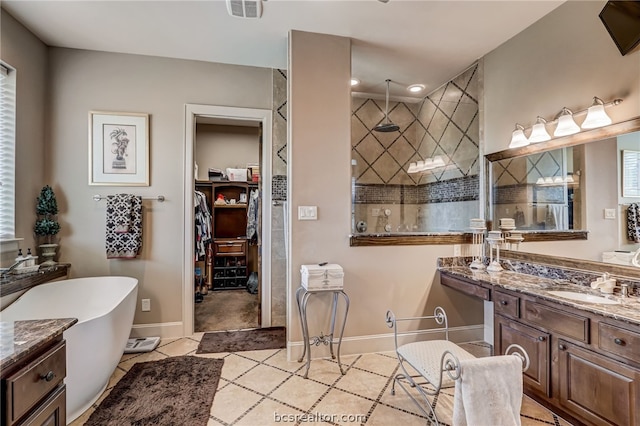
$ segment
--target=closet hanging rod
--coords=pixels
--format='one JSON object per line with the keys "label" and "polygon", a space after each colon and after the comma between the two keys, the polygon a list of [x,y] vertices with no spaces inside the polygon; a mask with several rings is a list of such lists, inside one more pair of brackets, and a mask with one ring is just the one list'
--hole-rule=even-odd
{"label": "closet hanging rod", "polygon": [[[165,202],[165,196],[161,195],[159,195],[155,197],[140,197],[144,200],[153,200],[161,202]],[[99,201],[107,198],[106,196],[102,196],[97,194],[92,197],[94,201]]]}

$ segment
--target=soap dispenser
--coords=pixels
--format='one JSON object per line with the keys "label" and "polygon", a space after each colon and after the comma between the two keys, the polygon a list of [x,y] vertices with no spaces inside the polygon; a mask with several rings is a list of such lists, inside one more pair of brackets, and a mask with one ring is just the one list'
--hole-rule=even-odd
{"label": "soap dispenser", "polygon": [[18,250],[18,255],[15,259],[15,264],[17,264],[16,269],[22,268],[26,266],[25,264],[28,258],[24,256],[23,255],[22,250],[20,247]]}

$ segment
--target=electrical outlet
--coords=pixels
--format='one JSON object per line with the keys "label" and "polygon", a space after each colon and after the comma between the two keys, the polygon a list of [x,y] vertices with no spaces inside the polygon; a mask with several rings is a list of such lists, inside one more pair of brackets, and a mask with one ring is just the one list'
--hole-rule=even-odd
{"label": "electrical outlet", "polygon": [[605,208],[604,211],[604,218],[607,219],[615,219],[616,217],[616,210],[614,209],[609,209]]}
{"label": "electrical outlet", "polygon": [[147,312],[151,310],[150,299],[142,299],[141,302],[141,309],[143,312]]}
{"label": "electrical outlet", "polygon": [[317,220],[318,214],[317,210],[317,206],[298,206],[298,220]]}
{"label": "electrical outlet", "polygon": [[458,257],[461,256],[461,245],[459,244],[455,244],[453,247],[454,254],[453,255],[454,257]]}

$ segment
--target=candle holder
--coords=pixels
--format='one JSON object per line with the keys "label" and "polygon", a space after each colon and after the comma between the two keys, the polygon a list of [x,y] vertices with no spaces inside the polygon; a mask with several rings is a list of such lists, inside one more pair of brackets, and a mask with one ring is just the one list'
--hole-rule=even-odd
{"label": "candle holder", "polygon": [[[485,269],[489,272],[499,272],[503,270],[500,264],[500,246],[504,239],[502,235],[501,231],[490,231],[486,241],[489,243],[490,259],[489,266]],[[496,250],[496,259],[493,258],[493,250],[494,246]]]}
{"label": "candle holder", "polygon": [[473,228],[472,233],[473,259],[469,267],[476,270],[483,270],[486,268],[483,262],[485,253],[484,252],[484,233],[486,228],[482,227],[483,228]]}

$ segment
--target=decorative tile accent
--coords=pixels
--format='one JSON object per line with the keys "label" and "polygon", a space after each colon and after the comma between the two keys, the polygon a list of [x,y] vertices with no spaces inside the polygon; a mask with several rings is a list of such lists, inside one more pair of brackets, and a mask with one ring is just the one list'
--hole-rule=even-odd
{"label": "decorative tile accent", "polygon": [[273,112],[272,131],[273,153],[273,173],[276,174],[286,175],[287,171],[287,119],[288,115],[287,104],[287,70],[273,69],[273,102],[272,106]]}
{"label": "decorative tile accent", "polygon": [[273,175],[272,178],[272,199],[275,200],[285,201],[287,198],[287,175]]}
{"label": "decorative tile accent", "polygon": [[355,204],[423,204],[479,200],[479,179],[478,175],[474,175],[452,179],[444,181],[440,181],[418,185],[364,185],[356,184],[354,187],[353,199]]}

